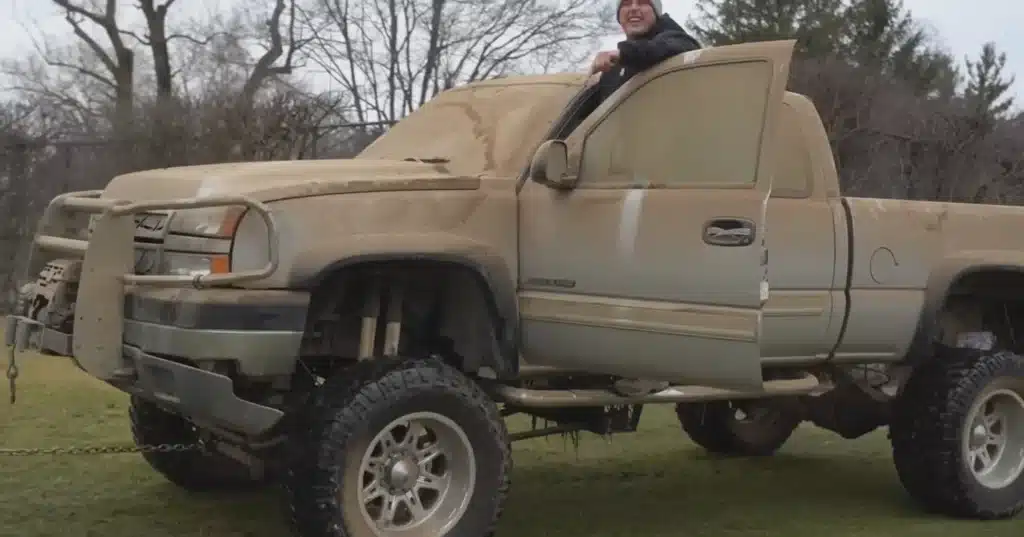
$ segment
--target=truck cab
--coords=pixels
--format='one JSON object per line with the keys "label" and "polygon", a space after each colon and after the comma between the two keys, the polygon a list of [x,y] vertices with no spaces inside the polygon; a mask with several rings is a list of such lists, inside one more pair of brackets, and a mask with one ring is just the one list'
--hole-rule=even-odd
{"label": "truck cab", "polygon": [[786,92],[789,49],[782,43],[726,56],[700,49],[669,60],[632,79],[563,138],[560,132],[542,147],[541,159],[566,165],[552,181],[544,182],[542,162],[535,168],[541,180],[523,183],[519,192],[520,232],[519,284],[524,356],[531,363],[682,382],[751,388],[763,385],[763,366],[774,363],[812,364],[828,358],[844,317],[845,265],[837,269],[838,251],[846,242],[835,172],[831,162],[812,161],[821,148],[807,145],[824,140],[816,113],[805,97]]}

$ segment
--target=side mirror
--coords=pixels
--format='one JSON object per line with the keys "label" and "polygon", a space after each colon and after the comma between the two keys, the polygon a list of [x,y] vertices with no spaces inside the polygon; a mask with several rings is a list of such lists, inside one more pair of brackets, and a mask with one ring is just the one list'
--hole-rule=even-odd
{"label": "side mirror", "polygon": [[547,140],[536,151],[531,162],[529,173],[531,180],[550,187],[562,189],[572,188],[576,181],[567,177],[568,165],[568,149],[566,143],[560,140]]}

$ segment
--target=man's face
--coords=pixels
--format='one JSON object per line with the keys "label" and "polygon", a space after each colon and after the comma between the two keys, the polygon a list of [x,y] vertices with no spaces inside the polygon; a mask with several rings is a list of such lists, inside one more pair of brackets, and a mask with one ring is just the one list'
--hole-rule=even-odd
{"label": "man's face", "polygon": [[657,17],[652,6],[648,0],[622,0],[619,9],[619,21],[627,37],[636,37],[645,34],[653,27],[656,22]]}

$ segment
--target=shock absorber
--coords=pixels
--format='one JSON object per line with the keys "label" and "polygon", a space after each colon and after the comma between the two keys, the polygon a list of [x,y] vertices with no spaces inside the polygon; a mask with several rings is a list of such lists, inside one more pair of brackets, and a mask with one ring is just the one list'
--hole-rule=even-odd
{"label": "shock absorber", "polygon": [[396,356],[399,351],[401,340],[405,286],[405,282],[398,278],[387,281],[387,293],[382,292],[385,286],[379,277],[375,277],[368,287],[364,302],[359,349],[359,360],[371,359],[376,353],[376,337],[383,303],[386,297],[387,302],[385,310],[385,327],[382,354],[386,356]]}

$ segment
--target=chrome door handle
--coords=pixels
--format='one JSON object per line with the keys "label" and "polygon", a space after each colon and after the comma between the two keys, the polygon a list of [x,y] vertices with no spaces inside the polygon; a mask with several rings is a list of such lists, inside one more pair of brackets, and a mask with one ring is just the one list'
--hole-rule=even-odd
{"label": "chrome door handle", "polygon": [[739,218],[724,218],[712,220],[706,223],[703,230],[703,241],[710,245],[732,247],[746,246],[753,243],[756,235],[756,224],[751,220]]}

